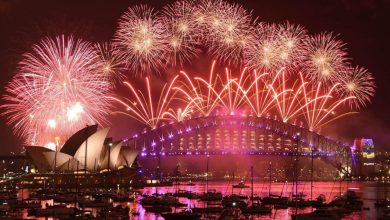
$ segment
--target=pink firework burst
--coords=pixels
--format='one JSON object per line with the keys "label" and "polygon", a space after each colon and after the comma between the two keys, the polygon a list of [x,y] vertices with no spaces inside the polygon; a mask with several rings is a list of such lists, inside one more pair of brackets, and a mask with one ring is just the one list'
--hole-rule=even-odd
{"label": "pink firework burst", "polygon": [[102,74],[102,65],[99,60],[96,52],[91,44],[81,40],[76,40],[72,37],[60,36],[56,38],[46,38],[34,46],[32,52],[23,55],[23,59],[19,64],[18,72],[6,88],[7,94],[2,98],[7,102],[2,107],[10,125],[12,125],[14,132],[25,140],[27,144],[45,144],[60,140],[65,141],[67,137],[88,124],[105,122],[104,117],[108,112],[109,105],[105,97],[110,91],[112,87],[105,74]]}

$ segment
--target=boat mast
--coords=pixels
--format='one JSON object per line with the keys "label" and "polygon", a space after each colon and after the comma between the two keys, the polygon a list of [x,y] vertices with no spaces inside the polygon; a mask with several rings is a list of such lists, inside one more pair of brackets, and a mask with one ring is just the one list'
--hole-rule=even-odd
{"label": "boat mast", "polygon": [[232,194],[231,192],[232,196],[234,192],[234,185],[235,175],[233,170],[232,183]]}
{"label": "boat mast", "polygon": [[271,196],[271,192],[272,180],[272,162],[270,162],[269,165],[269,196]]}
{"label": "boat mast", "polygon": [[88,123],[86,126],[86,132],[85,130],[86,135],[85,146],[85,161],[84,168],[85,174],[87,171],[87,154],[88,138]]}
{"label": "boat mast", "polygon": [[208,191],[208,180],[209,166],[209,154],[207,154],[207,158],[206,169],[206,194]]}
{"label": "boat mast", "polygon": [[251,166],[251,203],[253,207],[253,166]]}
{"label": "boat mast", "polygon": [[[298,132],[296,136],[297,143],[296,144],[296,154],[294,167],[295,179],[295,205],[296,203],[295,211],[295,215],[299,214],[298,213],[298,175],[299,177],[298,170],[298,159],[299,147],[300,137],[300,133]],[[294,194],[293,195],[294,197]]]}
{"label": "boat mast", "polygon": [[[314,159],[313,150],[313,146],[311,146],[311,185],[310,189],[311,197],[311,201],[313,201],[313,180],[314,164]],[[313,205],[312,208],[313,210]]]}

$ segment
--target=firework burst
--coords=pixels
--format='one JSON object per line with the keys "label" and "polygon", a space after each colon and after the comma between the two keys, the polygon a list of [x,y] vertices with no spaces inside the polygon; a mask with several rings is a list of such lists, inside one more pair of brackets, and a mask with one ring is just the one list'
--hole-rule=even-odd
{"label": "firework burst", "polygon": [[305,43],[305,47],[306,53],[304,61],[303,69],[310,79],[316,82],[321,82],[326,84],[336,82],[339,78],[343,78],[340,74],[346,69],[347,63],[346,53],[344,47],[344,43],[336,39],[332,34],[328,33],[324,33],[319,35],[311,36]]}
{"label": "firework burst", "polygon": [[120,55],[124,58],[125,63],[129,69],[137,74],[148,74],[158,72],[163,65],[163,54],[168,50],[166,40],[168,35],[164,30],[164,24],[161,20],[157,18],[157,13],[151,8],[145,5],[130,7],[120,19],[119,22],[119,27],[115,36],[115,42],[118,47]]}
{"label": "firework burst", "polygon": [[46,38],[33,47],[32,53],[23,54],[23,59],[19,64],[18,72],[6,88],[7,94],[2,98],[7,102],[2,107],[6,111],[2,114],[7,116],[9,124],[13,126],[14,132],[24,139],[27,144],[46,144],[60,138],[63,142],[76,130],[80,129],[87,124],[105,122],[104,118],[110,107],[105,97],[110,91],[111,85],[105,75],[101,71],[102,64],[100,63],[96,52],[91,44],[71,37],[60,36],[54,39]]}
{"label": "firework burst", "polygon": [[357,98],[349,100],[350,107],[354,107],[358,108],[363,107],[370,102],[370,98],[374,96],[375,90],[375,86],[374,79],[371,73],[364,68],[360,67],[353,68],[349,68],[341,79],[340,82],[341,85],[339,91],[342,97],[346,97],[353,96]]}
{"label": "firework burst", "polygon": [[101,63],[101,67],[102,71],[101,72],[105,73],[111,81],[115,82],[115,81],[123,79],[126,76],[122,73],[125,71],[124,67],[123,59],[118,52],[118,48],[111,43],[103,42],[105,43],[96,44],[95,46],[98,53],[98,58],[101,59],[97,62]]}
{"label": "firework burst", "polygon": [[252,69],[265,72],[272,72],[276,69],[281,67],[281,61],[283,60],[280,51],[280,42],[278,37],[280,32],[279,31],[279,27],[275,24],[271,24],[261,23],[256,27],[255,32],[256,40],[250,42],[247,47],[244,54],[247,65]]}
{"label": "firework burst", "polygon": [[165,7],[160,18],[164,25],[165,31],[168,35],[166,41],[167,41],[168,49],[165,54],[165,64],[168,66],[175,66],[178,64],[183,65],[184,62],[188,62],[198,55],[199,50],[197,47],[201,38],[199,28],[196,21],[192,17],[194,10],[194,5],[187,1],[179,1]]}
{"label": "firework burst", "polygon": [[292,72],[297,70],[296,69],[301,63],[305,56],[305,52],[303,44],[307,39],[307,32],[302,26],[290,24],[289,22],[285,22],[278,26],[278,42],[277,51],[281,67],[285,67],[288,73]]}
{"label": "firework burst", "polygon": [[254,38],[253,33],[253,21],[251,13],[246,10],[239,4],[230,4],[223,1],[215,1],[208,4],[207,11],[208,16],[206,20],[209,32],[208,31],[206,42],[210,52],[216,59],[232,64],[241,64],[243,61],[243,52],[249,42],[253,41]]}

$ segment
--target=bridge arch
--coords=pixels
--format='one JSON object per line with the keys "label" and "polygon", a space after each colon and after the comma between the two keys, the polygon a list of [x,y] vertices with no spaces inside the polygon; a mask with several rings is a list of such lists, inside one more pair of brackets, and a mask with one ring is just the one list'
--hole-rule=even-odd
{"label": "bridge arch", "polygon": [[129,142],[131,146],[139,150],[141,157],[150,156],[186,155],[241,154],[264,155],[289,156],[309,156],[318,157],[331,164],[344,173],[348,173],[351,161],[350,159],[351,155],[350,147],[327,137],[311,131],[303,127],[264,117],[250,116],[222,115],[216,116],[198,117],[179,122],[166,123],[155,129],[144,129],[141,133],[135,134]]}

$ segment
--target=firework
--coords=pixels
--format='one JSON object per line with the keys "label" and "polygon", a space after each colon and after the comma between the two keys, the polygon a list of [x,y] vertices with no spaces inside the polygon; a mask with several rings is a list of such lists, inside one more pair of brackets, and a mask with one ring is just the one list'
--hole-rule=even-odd
{"label": "firework", "polygon": [[[115,97],[108,97],[112,100],[122,106],[125,107],[125,111],[117,111],[113,113],[123,114],[130,117],[148,126],[153,129],[155,129],[161,121],[165,120],[164,116],[167,116],[167,111],[173,99],[176,92],[172,89],[178,76],[175,76],[173,80],[169,84],[165,83],[160,91],[160,95],[158,99],[154,99],[154,97],[151,88],[149,77],[145,78],[146,87],[146,91],[137,90],[132,84],[126,81],[124,83],[125,87],[130,91],[130,95],[127,97],[123,97],[119,98]],[[156,105],[153,103],[157,101]]]}
{"label": "firework", "polygon": [[[304,107],[302,113],[306,121],[308,129],[312,131],[319,131],[320,128],[332,121],[348,114],[355,113],[348,111],[342,114],[335,112],[342,107],[342,105],[350,100],[356,99],[354,96],[350,96],[338,99],[336,94],[337,88],[341,85],[338,83],[334,84],[330,89],[323,89],[320,81],[315,88],[315,89],[307,91],[306,87],[303,87]],[[323,94],[323,91],[327,91],[327,92]]]}
{"label": "firework", "polygon": [[46,38],[33,47],[32,53],[23,54],[23,59],[19,64],[18,72],[6,88],[7,93],[3,98],[6,103],[1,107],[6,110],[3,114],[8,118],[8,124],[13,126],[14,132],[25,140],[27,144],[46,144],[59,138],[63,141],[77,130],[88,124],[104,122],[104,116],[108,111],[109,105],[105,97],[110,91],[111,85],[105,75],[101,73],[101,65],[96,52],[91,44],[71,37],[60,36],[54,39]]}
{"label": "firework", "polygon": [[268,87],[274,97],[273,102],[275,103],[275,107],[281,118],[284,123],[288,122],[290,118],[291,118],[298,114],[303,107],[300,99],[302,91],[307,83],[302,80],[297,80],[293,83],[291,87],[288,86],[288,81],[285,75],[285,69],[281,69],[275,77],[274,82],[278,82],[275,88],[275,83],[270,84]]}
{"label": "firework", "polygon": [[255,69],[259,71],[268,72],[274,72],[274,70],[281,68],[281,61],[284,60],[280,54],[280,42],[278,37],[280,33],[279,28],[276,24],[259,23],[255,30],[256,39],[248,44],[248,46],[245,51],[244,56],[247,64],[251,69]]}
{"label": "firework", "polygon": [[197,47],[201,38],[199,28],[196,21],[192,17],[194,9],[194,5],[189,2],[185,1],[178,1],[164,8],[161,18],[165,28],[165,32],[167,33],[167,39],[166,39],[168,48],[164,55],[165,59],[165,64],[168,66],[175,66],[178,64],[182,65],[184,62],[188,62],[198,55],[199,50]]}
{"label": "firework", "polygon": [[354,107],[358,108],[363,107],[369,102],[370,102],[370,98],[374,96],[375,88],[374,78],[372,77],[371,73],[364,68],[360,67],[353,68],[348,68],[341,80],[341,88],[339,91],[342,97],[346,97],[353,96],[357,98],[349,100],[350,107]]}
{"label": "firework", "polygon": [[115,35],[115,42],[118,47],[120,55],[124,60],[127,67],[136,74],[143,74],[158,73],[163,65],[163,54],[168,50],[166,40],[168,35],[164,30],[164,25],[161,19],[157,19],[157,15],[153,9],[144,5],[139,6],[130,7],[120,19],[119,22],[119,27]]}
{"label": "firework", "polygon": [[[127,115],[145,124],[153,129],[166,120],[182,121],[196,114],[207,116],[214,114],[235,114],[249,110],[258,117],[267,117],[271,114],[285,122],[306,120],[309,130],[318,130],[327,123],[366,105],[374,94],[374,81],[371,73],[360,67],[350,68],[344,44],[331,33],[325,33],[309,36],[303,27],[286,22],[282,24],[259,22],[252,17],[252,13],[241,6],[220,0],[181,0],[164,7],[160,13],[145,5],[130,7],[119,20],[113,43],[91,44],[71,38],[60,37],[53,40],[48,38],[35,46],[32,53],[25,54],[16,75],[6,88],[4,114],[8,119],[8,123],[13,125],[15,133],[24,138],[30,143],[44,143],[56,136],[62,139],[88,123],[104,122],[103,116],[108,112],[108,101],[113,100],[126,110],[115,112]],[[151,87],[151,78],[147,77],[145,91],[128,82],[123,85],[130,91],[128,96],[122,97],[107,96],[116,81],[124,79],[123,72],[142,75],[157,74],[167,69],[192,62],[202,52],[230,66],[219,73],[214,60],[209,74],[204,77],[195,77],[183,71],[162,87],[159,96],[155,97]],[[232,73],[237,69],[242,71],[238,74]]]}
{"label": "firework", "polygon": [[164,112],[163,117],[164,118],[170,118],[176,121],[176,122],[180,122],[186,119],[191,117],[191,115],[193,112],[193,100],[192,101],[188,103],[187,104],[184,108],[185,109],[180,108],[180,107],[176,109],[172,108],[169,108],[168,111]]}
{"label": "firework", "polygon": [[123,59],[120,55],[116,46],[111,43],[103,42],[105,43],[97,44],[95,46],[98,52],[98,58],[101,60],[97,61],[102,64],[101,68],[102,70],[101,72],[105,73],[110,79],[110,81],[114,81],[119,80],[124,78],[124,73],[123,75],[124,67],[123,69],[124,62],[123,64]]}
{"label": "firework", "polygon": [[244,86],[249,83],[249,78],[247,74],[247,68],[243,69],[239,78],[234,78],[231,72],[227,67],[225,70],[225,80],[218,74],[214,73],[216,61],[215,60],[212,64],[208,80],[201,77],[194,77],[193,81],[185,71],[181,71],[181,75],[183,75],[185,80],[181,81],[181,85],[174,88],[183,94],[187,103],[192,103],[194,109],[203,115],[206,116],[210,115],[217,108],[228,114],[234,114],[241,106],[245,104],[247,98],[246,95],[247,92]]}
{"label": "firework", "polygon": [[332,34],[328,33],[323,33],[318,35],[312,36],[305,42],[305,47],[306,53],[303,66],[304,71],[308,75],[311,80],[318,82],[326,83],[326,84],[335,82],[342,77],[341,73],[345,70],[347,63],[346,53],[344,47],[344,43],[336,39]]}
{"label": "firework", "polygon": [[279,60],[281,67],[285,67],[288,73],[296,70],[296,68],[300,65],[306,54],[304,48],[303,44],[307,39],[307,32],[302,26],[290,24],[289,22],[285,22],[278,26],[278,37],[277,35],[278,43],[277,49]]}
{"label": "firework", "polygon": [[243,51],[249,42],[253,41],[253,21],[251,13],[246,10],[239,4],[231,4],[221,1],[215,1],[210,5],[208,13],[209,13],[207,22],[209,31],[207,35],[206,43],[208,46],[210,53],[217,59],[232,64],[240,64],[243,60]]}

